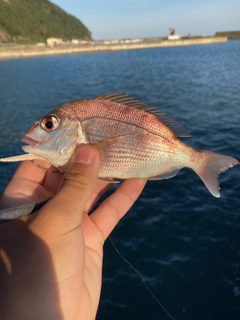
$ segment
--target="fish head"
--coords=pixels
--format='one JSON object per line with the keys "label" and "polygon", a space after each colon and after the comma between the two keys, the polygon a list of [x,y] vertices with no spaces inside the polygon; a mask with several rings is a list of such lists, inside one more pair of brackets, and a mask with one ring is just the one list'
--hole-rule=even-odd
{"label": "fish head", "polygon": [[27,144],[21,148],[26,152],[33,154],[38,155],[46,159],[48,162],[57,167],[62,171],[64,171],[64,169],[67,165],[76,147],[79,142],[79,135],[81,135],[81,128],[80,123],[75,117],[71,115],[67,115],[56,109],[49,114],[37,120],[25,133],[21,141]]}

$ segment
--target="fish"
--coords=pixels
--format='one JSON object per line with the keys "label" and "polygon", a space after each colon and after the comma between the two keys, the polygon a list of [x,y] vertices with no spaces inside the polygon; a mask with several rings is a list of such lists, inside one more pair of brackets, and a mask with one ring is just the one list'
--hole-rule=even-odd
{"label": "fish", "polygon": [[184,126],[170,116],[154,107],[149,106],[121,92],[107,94],[90,99],[79,100],[66,103],[58,107],[34,122],[24,135],[21,142],[26,143],[22,148],[27,154],[0,159],[0,161],[18,161],[40,159],[46,160],[61,171],[65,172],[74,151],[79,144],[91,144],[99,149],[101,157],[99,179],[108,182],[115,183],[124,179],[137,178],[149,180],[156,180],[172,178],[184,167],[192,169],[201,179],[211,194],[216,197],[220,197],[220,190],[218,177],[220,173],[240,163],[238,160],[230,156],[223,155],[206,150],[198,150],[187,144],[178,138],[191,136]]}
{"label": "fish", "polygon": [[13,207],[0,210],[0,224],[3,223],[16,219],[26,216],[30,215],[35,212],[42,208],[51,198],[47,198],[47,199],[37,202],[33,202],[26,204],[21,205]]}

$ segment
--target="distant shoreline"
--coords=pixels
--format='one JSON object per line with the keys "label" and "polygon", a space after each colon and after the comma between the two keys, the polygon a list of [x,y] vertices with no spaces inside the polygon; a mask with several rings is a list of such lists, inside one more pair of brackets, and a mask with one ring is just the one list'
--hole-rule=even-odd
{"label": "distant shoreline", "polygon": [[0,59],[10,59],[15,58],[36,56],[53,55],[65,54],[84,53],[112,51],[128,50],[149,48],[166,47],[181,46],[200,45],[218,43],[224,43],[228,41],[227,37],[205,37],[201,38],[186,39],[174,40],[165,40],[157,42],[148,42],[116,44],[98,44],[74,45],[62,45],[51,47],[44,46],[42,47],[34,45],[27,45],[5,46],[0,47]]}

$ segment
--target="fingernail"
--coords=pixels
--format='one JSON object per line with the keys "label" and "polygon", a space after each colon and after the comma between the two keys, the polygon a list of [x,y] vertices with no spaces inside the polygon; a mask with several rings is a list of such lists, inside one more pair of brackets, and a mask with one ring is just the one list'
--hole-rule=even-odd
{"label": "fingernail", "polygon": [[95,153],[90,150],[90,148],[84,146],[80,146],[82,147],[77,148],[75,154],[75,162],[87,164],[92,164],[94,161],[96,156]]}

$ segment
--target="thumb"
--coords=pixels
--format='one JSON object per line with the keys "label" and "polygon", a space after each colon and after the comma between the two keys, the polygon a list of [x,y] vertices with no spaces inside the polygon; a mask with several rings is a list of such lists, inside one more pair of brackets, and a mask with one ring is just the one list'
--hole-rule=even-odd
{"label": "thumb", "polygon": [[90,145],[82,145],[77,147],[75,153],[72,158],[69,166],[64,176],[62,185],[59,191],[43,208],[39,213],[38,218],[47,222],[40,225],[44,226],[45,234],[46,232],[46,225],[47,223],[47,228],[51,233],[55,230],[57,233],[66,232],[75,228],[80,225],[84,207],[95,187],[97,180],[100,162],[100,156],[98,150],[94,147]]}

